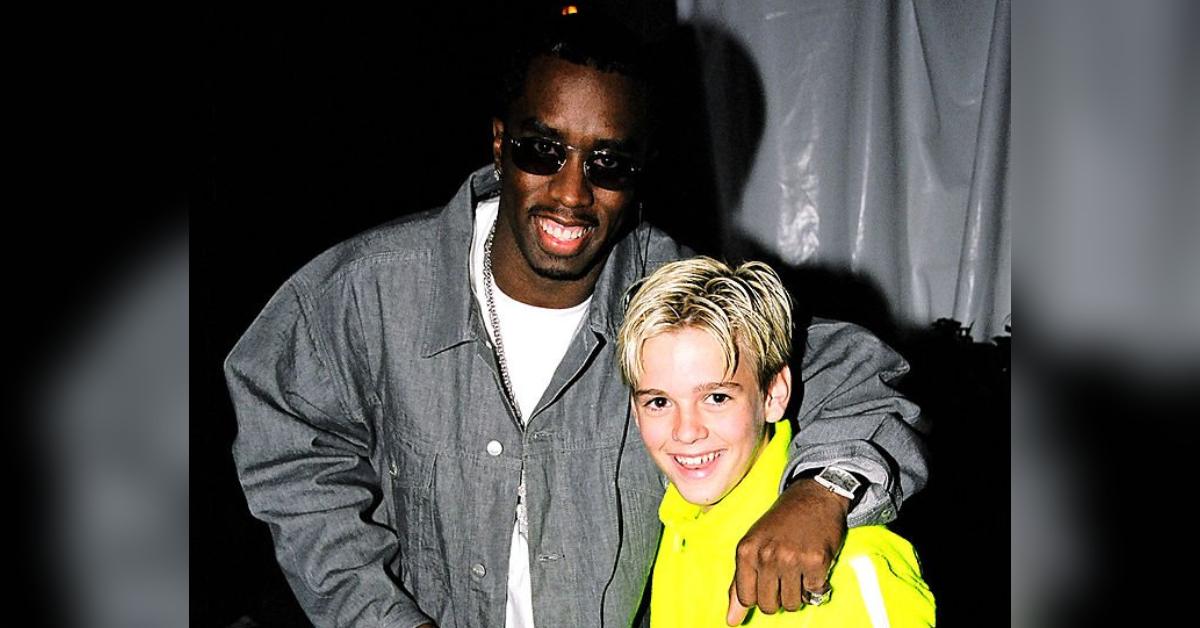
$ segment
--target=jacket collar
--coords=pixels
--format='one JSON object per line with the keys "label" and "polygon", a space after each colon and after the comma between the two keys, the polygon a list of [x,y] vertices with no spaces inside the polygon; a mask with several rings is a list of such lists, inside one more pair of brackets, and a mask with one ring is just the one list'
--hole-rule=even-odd
{"label": "jacket collar", "polygon": [[482,329],[477,329],[472,319],[476,317],[470,282],[469,259],[476,204],[499,193],[499,187],[490,165],[473,172],[439,215],[434,241],[428,244],[432,250],[430,255],[432,284],[430,292],[432,299],[427,308],[422,355],[428,357],[463,343],[477,339]]}
{"label": "jacket collar", "polygon": [[[428,304],[429,315],[424,326],[422,356],[428,357],[458,345],[483,338],[482,320],[475,304],[470,283],[469,258],[476,204],[500,193],[491,165],[474,171],[439,215],[435,241],[431,243],[432,302]],[[645,252],[637,245],[649,236],[644,225],[622,238],[613,249],[597,282],[589,308],[587,326],[610,342],[614,339],[623,315],[624,292],[629,285],[639,277]]]}

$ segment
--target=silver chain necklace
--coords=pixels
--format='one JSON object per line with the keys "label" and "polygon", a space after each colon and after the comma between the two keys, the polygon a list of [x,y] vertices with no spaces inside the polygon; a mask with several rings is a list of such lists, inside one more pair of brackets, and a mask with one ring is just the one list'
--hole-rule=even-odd
{"label": "silver chain necklace", "polygon": [[[502,382],[503,392],[509,401],[519,423],[523,423],[521,411],[515,395],[515,390],[512,386],[507,365],[493,289],[492,254],[493,242],[497,224],[500,219],[498,215],[492,226],[484,246],[483,273],[484,295],[494,339],[494,346]],[[528,525],[528,518],[525,500],[526,490],[524,458],[522,458],[521,474],[518,489],[518,499],[516,515],[520,534],[527,539]]]}
{"label": "silver chain necklace", "polygon": [[[494,345],[505,394],[510,402],[518,420],[522,420],[521,411],[510,379],[499,322],[499,318],[495,304],[493,286],[494,278],[492,268],[492,252],[494,236],[496,231],[496,224],[494,221],[484,246],[483,270],[484,294],[494,338]],[[498,216],[496,222],[500,221]]]}

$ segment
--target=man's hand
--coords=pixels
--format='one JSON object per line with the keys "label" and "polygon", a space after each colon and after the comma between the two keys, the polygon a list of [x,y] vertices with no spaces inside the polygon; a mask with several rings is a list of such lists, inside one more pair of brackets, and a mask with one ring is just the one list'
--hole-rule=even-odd
{"label": "man's hand", "polygon": [[730,604],[726,623],[732,627],[741,624],[750,608],[757,606],[763,613],[774,614],[781,606],[790,611],[799,610],[803,604],[803,590],[816,592],[825,591],[831,566],[844,541],[849,500],[829,491],[810,478],[793,482],[778,499],[773,507],[759,519],[738,544],[734,580],[730,588]]}

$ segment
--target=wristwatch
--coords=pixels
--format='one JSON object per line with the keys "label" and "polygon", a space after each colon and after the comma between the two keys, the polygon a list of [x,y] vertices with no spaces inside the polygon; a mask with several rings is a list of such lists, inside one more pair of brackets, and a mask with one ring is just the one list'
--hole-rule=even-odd
{"label": "wristwatch", "polygon": [[852,473],[834,466],[830,466],[823,469],[813,477],[816,482],[832,492],[853,501],[864,484]]}

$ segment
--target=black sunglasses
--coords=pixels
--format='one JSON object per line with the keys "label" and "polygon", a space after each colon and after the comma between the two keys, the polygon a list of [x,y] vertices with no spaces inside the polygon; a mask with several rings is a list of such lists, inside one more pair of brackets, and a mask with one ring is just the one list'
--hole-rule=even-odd
{"label": "black sunglasses", "polygon": [[[583,167],[585,177],[592,184],[601,188],[617,191],[627,190],[635,186],[642,172],[642,166],[633,157],[605,148],[590,151],[584,158]],[[568,151],[582,151],[578,148],[556,140],[543,137],[525,137],[517,138],[509,136],[508,140],[513,148],[511,155],[513,163],[520,169],[528,173],[538,175],[551,175],[560,171],[565,163]]]}

